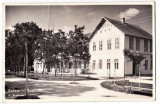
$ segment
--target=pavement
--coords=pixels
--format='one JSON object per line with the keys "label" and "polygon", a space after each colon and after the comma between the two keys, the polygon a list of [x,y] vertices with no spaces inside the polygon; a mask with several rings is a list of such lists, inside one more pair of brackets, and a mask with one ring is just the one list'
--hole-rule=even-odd
{"label": "pavement", "polygon": [[[118,92],[106,89],[106,88],[101,87],[100,83],[106,81],[106,79],[97,80],[79,81],[75,81],[79,84],[71,84],[69,83],[73,81],[57,81],[39,80],[29,79],[28,87],[29,89],[29,93],[32,94],[36,95],[41,99],[38,99],[38,101],[43,102],[48,102],[61,101],[59,102],[66,101],[90,101],[101,101],[143,101],[154,100],[154,97],[144,96],[146,95],[127,94],[122,92]],[[11,96],[7,96],[8,100],[13,99],[16,95],[17,93],[24,94],[25,78],[6,78],[5,81],[5,85],[7,85],[10,90],[10,92],[5,93],[7,94],[11,94]],[[14,88],[18,89],[17,92],[13,90]],[[18,92],[19,90],[22,92]]]}

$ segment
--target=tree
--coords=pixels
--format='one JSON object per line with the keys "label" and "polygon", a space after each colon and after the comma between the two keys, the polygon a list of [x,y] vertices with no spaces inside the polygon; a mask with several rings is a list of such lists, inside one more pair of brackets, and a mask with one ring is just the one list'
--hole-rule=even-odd
{"label": "tree", "polygon": [[24,50],[22,48],[21,44],[20,44],[18,39],[14,32],[15,31],[12,31],[8,29],[6,30],[5,31],[5,61],[6,59],[5,64],[5,69],[8,70],[16,72],[16,75],[18,71],[19,72],[21,67],[23,66],[23,61],[22,61],[24,57],[23,58],[23,54],[22,56]]}
{"label": "tree", "polygon": [[17,38],[19,43],[20,43],[23,49],[25,49],[25,44],[23,43],[27,42],[27,47],[29,50],[28,49],[29,62],[29,66],[32,66],[33,62],[33,56],[35,49],[34,51],[33,45],[34,43],[40,36],[42,29],[38,27],[36,23],[32,22],[27,22],[23,23],[18,23],[13,26],[14,28],[14,33]]}
{"label": "tree", "polygon": [[[8,30],[6,30],[6,52],[11,58],[10,64],[15,67],[12,67],[14,71],[15,70],[15,68],[17,73],[17,67],[19,67],[21,61],[22,63],[22,56],[25,61],[24,60],[23,66],[24,64],[24,72],[26,75],[26,85],[25,90],[26,94],[24,95],[28,96],[28,91],[27,93],[28,87],[28,75],[27,77],[28,69],[28,62],[30,67],[33,63],[33,55],[34,51],[32,47],[32,44],[33,46],[35,40],[39,37],[39,35],[41,32],[41,28],[40,28],[35,24],[37,23],[31,22],[27,22],[23,23],[18,23],[13,26],[14,28],[15,29],[11,32]],[[8,57],[9,56],[6,56],[7,59]],[[29,59],[28,57],[29,55]]]}
{"label": "tree", "polygon": [[69,31],[69,35],[68,46],[67,45],[68,49],[67,50],[69,54],[69,56],[72,56],[74,60],[74,72],[73,81],[75,84],[75,79],[77,67],[77,59],[80,59],[89,60],[90,55],[89,54],[88,47],[86,45],[88,41],[88,38],[83,34],[84,26],[80,27],[79,28],[76,24],[75,27],[74,31]]}
{"label": "tree", "polygon": [[[41,39],[40,37],[36,42],[36,47],[35,45],[36,50],[35,55],[34,54],[36,60],[37,59],[41,61],[44,60],[44,64],[48,70],[49,72],[50,70],[50,68],[54,67],[55,69],[55,75],[56,77],[57,69],[58,65],[59,67],[59,62],[61,62],[59,58],[58,60],[58,56],[60,53],[64,53],[66,48],[66,41],[67,39],[64,32],[61,30],[60,30],[56,33],[53,34],[52,31],[49,30],[47,31],[44,30],[42,33]],[[44,69],[43,72],[41,73],[44,73]]]}
{"label": "tree", "polygon": [[[131,52],[130,51],[130,50],[125,49],[124,52],[124,56],[129,57],[127,58],[131,58],[129,59],[134,62],[132,63],[136,65],[134,66],[138,66],[139,74],[140,77],[140,71],[139,66],[142,60],[145,59],[144,55],[143,54],[139,54],[137,55]],[[136,73],[135,71],[135,75],[136,77]]]}

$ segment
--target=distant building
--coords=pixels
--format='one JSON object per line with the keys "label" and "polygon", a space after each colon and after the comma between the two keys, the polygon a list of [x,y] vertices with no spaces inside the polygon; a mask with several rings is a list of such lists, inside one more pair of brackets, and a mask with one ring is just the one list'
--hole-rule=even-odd
{"label": "distant building", "polygon": [[[112,77],[116,74],[117,77],[123,77],[125,73],[125,75],[135,75],[137,69],[133,63],[130,59],[125,57],[123,51],[124,49],[128,49],[135,54],[143,54],[146,58],[142,61],[140,66],[141,74],[146,75],[151,75],[152,73],[152,35],[151,35],[139,27],[131,24],[125,23],[125,18],[124,18],[120,21],[115,20],[105,17],[103,17],[95,29],[91,34],[89,37],[90,38],[89,49],[91,55],[90,62],[90,67],[89,65],[90,72],[99,74],[100,75],[105,76]],[[116,69],[116,73],[114,72]]]}

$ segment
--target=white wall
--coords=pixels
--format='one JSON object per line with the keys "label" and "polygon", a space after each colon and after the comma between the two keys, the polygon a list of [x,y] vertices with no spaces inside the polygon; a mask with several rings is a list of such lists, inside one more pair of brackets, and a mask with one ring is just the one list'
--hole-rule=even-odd
{"label": "white wall", "polygon": [[[97,31],[90,41],[89,45],[90,55],[91,53],[90,66],[90,70],[93,72],[97,72],[95,73],[107,75],[107,59],[111,59],[111,71],[112,77],[114,74],[114,59],[119,59],[119,68],[116,72],[116,75],[119,76],[123,76],[124,74],[124,57],[123,53],[124,47],[124,33],[122,32],[109,22],[107,20],[106,22],[102,27],[101,29]],[[120,40],[120,45],[119,49],[115,49],[115,38],[119,38]],[[110,39],[111,39],[111,50],[108,50],[107,47],[107,40]],[[94,71],[92,68],[92,64],[93,60],[96,60],[96,68]],[[102,69],[98,69],[98,64],[100,59],[102,59]],[[102,50],[99,50],[99,41],[103,41],[103,46]],[[93,51],[93,42],[96,42],[96,51]]]}
{"label": "white wall", "polygon": [[[34,72],[37,73],[42,73],[43,71],[44,64],[40,61],[36,60],[34,60]],[[40,64],[37,64],[38,63]]]}

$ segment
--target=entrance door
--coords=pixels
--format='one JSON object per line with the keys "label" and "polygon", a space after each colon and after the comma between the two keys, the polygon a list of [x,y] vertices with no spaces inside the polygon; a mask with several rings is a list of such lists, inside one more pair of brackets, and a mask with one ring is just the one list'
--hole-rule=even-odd
{"label": "entrance door", "polygon": [[110,69],[108,69],[108,78],[112,77],[110,75]]}
{"label": "entrance door", "polygon": [[133,75],[135,75],[136,71],[136,66],[133,62]]}

